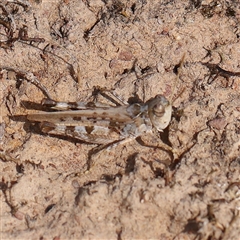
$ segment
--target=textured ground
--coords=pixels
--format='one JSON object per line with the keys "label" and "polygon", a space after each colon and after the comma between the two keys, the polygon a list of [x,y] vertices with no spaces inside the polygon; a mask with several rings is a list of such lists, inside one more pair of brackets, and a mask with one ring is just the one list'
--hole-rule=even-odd
{"label": "textured ground", "polygon": [[[0,104],[1,108],[0,129],[0,175],[1,239],[170,239],[239,239],[240,233],[240,200],[240,61],[240,5],[238,1],[178,1],[136,0],[124,1],[112,0],[14,1],[3,0],[0,4],[0,68]],[[163,134],[147,135],[142,137],[142,141],[152,147],[145,147],[134,141],[98,153],[93,158],[95,165],[90,172],[85,173],[88,152],[95,146],[53,137],[41,133],[23,118],[15,117],[35,111],[29,108],[29,102],[40,103],[44,95],[37,87],[26,81],[19,81],[19,71],[32,72],[48,90],[53,99],[64,101],[85,101],[90,98],[94,85],[111,89],[125,101],[136,93],[144,102],[157,94],[163,94],[172,101],[178,95],[173,103],[174,111],[171,123]],[[161,140],[171,146],[179,154],[174,159],[159,147]],[[182,67],[177,67],[185,54]],[[176,76],[176,69],[180,70],[178,80]]]}

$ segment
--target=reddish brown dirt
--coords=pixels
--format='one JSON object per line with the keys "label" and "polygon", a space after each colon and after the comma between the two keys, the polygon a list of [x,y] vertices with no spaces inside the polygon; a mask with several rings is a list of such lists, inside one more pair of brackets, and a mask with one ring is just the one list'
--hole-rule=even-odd
{"label": "reddish brown dirt", "polygon": [[[238,1],[181,1],[133,0],[127,1],[109,0],[18,1],[14,3],[5,0],[1,2],[0,35],[1,40],[0,57],[0,100],[1,108],[0,131],[0,157],[1,239],[226,239],[239,239],[240,233],[239,201],[240,191],[240,93],[240,6]],[[14,72],[24,71],[33,73],[48,90],[53,99],[64,101],[89,101],[94,85],[111,89],[126,102],[135,92],[144,102],[157,94],[163,94],[170,100],[179,97],[173,102],[174,110],[172,120],[164,134],[142,136],[142,141],[152,147],[144,147],[136,141],[101,151],[93,157],[95,165],[89,172],[85,172],[88,152],[97,145],[84,144],[66,139],[56,138],[38,132],[36,127],[17,115],[24,115],[35,110],[28,109],[28,102],[40,103],[44,95],[37,87],[26,81],[19,81]],[[171,154],[159,147],[162,141],[173,147],[175,154],[173,159]],[[175,71],[184,55],[185,55],[178,80]]]}

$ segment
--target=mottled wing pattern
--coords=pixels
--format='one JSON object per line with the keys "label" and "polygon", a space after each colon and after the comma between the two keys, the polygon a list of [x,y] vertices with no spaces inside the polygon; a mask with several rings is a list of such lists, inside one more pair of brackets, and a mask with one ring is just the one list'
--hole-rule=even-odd
{"label": "mottled wing pattern", "polygon": [[[138,128],[136,124],[136,119],[139,112],[138,110],[129,114],[129,106],[107,107],[90,107],[80,106],[83,110],[74,110],[50,112],[45,112],[33,114],[30,114],[27,116],[28,120],[41,123],[40,126],[42,131],[49,134],[70,136],[71,137],[82,140],[86,142],[100,144],[108,144],[112,142],[117,141],[124,139],[130,135],[132,130],[134,131],[132,134],[135,135],[135,131]],[[65,108],[63,109],[69,108],[68,103],[62,103],[55,104],[54,108],[60,109]],[[79,108],[77,105],[73,109]],[[71,105],[71,109],[74,107]]]}
{"label": "mottled wing pattern", "polygon": [[70,136],[90,143],[103,144],[107,144],[122,140],[126,138],[135,138],[142,135],[144,133],[150,132],[154,127],[157,131],[161,131],[167,127],[171,119],[172,107],[169,101],[162,95],[158,95],[150,99],[145,103],[136,103],[125,106],[118,106],[114,107],[101,104],[76,102],[59,102],[49,99],[44,99],[42,103],[44,106],[58,111],[52,112],[45,112],[27,115],[28,120],[36,122],[40,122],[40,126],[42,131],[49,134]]}

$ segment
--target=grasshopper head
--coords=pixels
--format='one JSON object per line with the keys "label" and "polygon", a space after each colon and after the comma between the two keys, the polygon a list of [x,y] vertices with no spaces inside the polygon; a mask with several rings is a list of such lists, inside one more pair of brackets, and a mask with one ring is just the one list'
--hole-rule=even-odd
{"label": "grasshopper head", "polygon": [[148,114],[153,126],[159,131],[161,131],[167,127],[168,126],[171,119],[172,110],[172,106],[170,102],[162,95],[158,94],[160,95],[157,95],[153,98],[148,101]]}

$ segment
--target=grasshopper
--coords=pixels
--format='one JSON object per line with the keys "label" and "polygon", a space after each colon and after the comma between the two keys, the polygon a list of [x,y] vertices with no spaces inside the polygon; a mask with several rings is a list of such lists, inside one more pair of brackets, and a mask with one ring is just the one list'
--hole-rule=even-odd
{"label": "grasshopper", "polygon": [[[121,105],[114,102],[117,106],[112,106],[105,104],[94,102],[61,102],[53,100],[47,90],[34,75],[27,72],[17,71],[19,78],[24,79],[32,83],[42,90],[46,97],[42,101],[42,106],[53,111],[51,112],[41,112],[30,114],[26,116],[29,121],[38,123],[42,132],[51,135],[66,136],[89,143],[103,145],[102,150],[105,146],[109,146],[134,139],[148,133],[152,133],[154,131],[161,132],[169,125],[172,114],[172,103],[166,99],[163,95],[159,94],[145,102],[141,102]],[[169,152],[174,150],[164,143],[164,146]],[[88,170],[92,165],[88,162]],[[4,68],[7,70],[14,70],[9,68]]]}
{"label": "grasshopper", "polygon": [[[87,103],[81,102],[60,102],[50,99],[43,99],[42,105],[56,111],[54,112],[43,112],[27,115],[27,119],[32,122],[39,122],[41,131],[48,134],[56,136],[57,135],[71,137],[88,143],[99,144],[99,147],[92,149],[88,154],[87,167],[87,171],[93,168],[92,155],[107,147],[121,143],[125,143],[143,135],[144,134],[150,133],[155,130],[161,132],[168,126],[171,119],[172,111],[172,104],[162,95],[156,95],[155,97],[150,99],[144,103],[136,103],[118,106],[108,106],[104,104],[91,102]],[[165,144],[159,148],[162,148],[172,152],[172,148]]]}
{"label": "grasshopper", "polygon": [[91,102],[86,104],[82,102],[58,102],[51,99],[43,99],[42,105],[58,111],[54,112],[44,112],[27,115],[27,120],[35,122],[40,122],[40,127],[43,133],[68,136],[90,143],[106,145],[128,139],[136,138],[146,133],[152,132],[154,128],[160,132],[167,127],[171,119],[172,107],[169,101],[162,95],[156,95],[155,97],[150,99],[145,103],[135,103],[121,106],[111,107],[103,104],[99,104]]}

